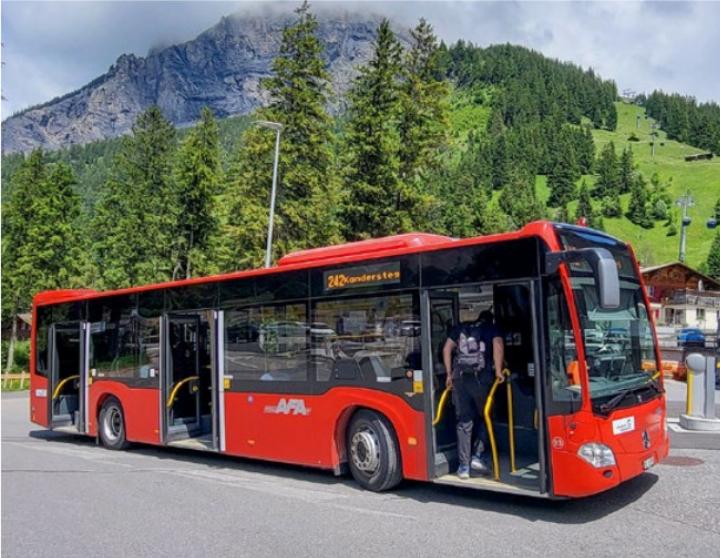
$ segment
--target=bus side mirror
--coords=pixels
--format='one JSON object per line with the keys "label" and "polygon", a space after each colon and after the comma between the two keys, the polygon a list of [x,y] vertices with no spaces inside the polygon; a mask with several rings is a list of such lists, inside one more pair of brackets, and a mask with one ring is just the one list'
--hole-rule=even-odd
{"label": "bus side mirror", "polygon": [[546,272],[553,273],[558,269],[560,263],[568,263],[580,261],[586,261],[592,269],[597,287],[600,306],[605,309],[619,308],[620,300],[619,276],[616,263],[611,253],[605,248],[594,247],[556,252],[550,252],[546,254]]}

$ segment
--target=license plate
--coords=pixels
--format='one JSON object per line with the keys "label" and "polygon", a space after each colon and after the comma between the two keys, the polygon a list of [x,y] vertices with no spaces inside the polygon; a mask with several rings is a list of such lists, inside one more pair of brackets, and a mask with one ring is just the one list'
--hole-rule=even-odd
{"label": "license plate", "polygon": [[650,457],[646,458],[643,462],[643,468],[646,470],[650,468],[655,464],[654,457]]}

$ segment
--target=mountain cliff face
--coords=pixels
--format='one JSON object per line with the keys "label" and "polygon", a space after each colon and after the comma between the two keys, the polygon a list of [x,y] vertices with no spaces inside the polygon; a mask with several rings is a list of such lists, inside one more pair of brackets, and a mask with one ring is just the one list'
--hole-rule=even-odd
{"label": "mountain cliff face", "polygon": [[[197,119],[203,106],[209,106],[219,117],[248,113],[266,100],[259,81],[270,74],[271,62],[278,52],[283,28],[294,19],[289,15],[260,16],[233,15],[222,18],[220,22],[191,41],[152,52],[147,56],[121,55],[106,73],[78,90],[10,117],[2,123],[3,153],[24,152],[37,147],[52,149],[118,136],[128,132],[139,113],[154,103],[159,105],[168,119],[177,125],[189,124]],[[369,60],[379,17],[347,15],[319,15],[319,37],[326,47],[326,56],[336,101],[347,89],[356,73],[356,66]]]}

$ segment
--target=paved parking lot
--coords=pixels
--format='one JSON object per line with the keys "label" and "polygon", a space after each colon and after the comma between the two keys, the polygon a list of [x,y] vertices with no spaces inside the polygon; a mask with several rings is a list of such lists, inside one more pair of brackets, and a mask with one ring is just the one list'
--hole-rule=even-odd
{"label": "paved parking lot", "polygon": [[112,452],[95,446],[93,440],[52,434],[29,424],[25,394],[2,394],[2,557],[141,556],[347,556],[493,556],[716,556],[720,551],[720,451],[675,449],[671,456],[695,465],[658,465],[649,472],[611,492],[581,501],[554,502],[408,482],[392,493],[376,494],[359,490],[349,478],[337,479],[326,472],[195,453],[138,446],[127,452]]}

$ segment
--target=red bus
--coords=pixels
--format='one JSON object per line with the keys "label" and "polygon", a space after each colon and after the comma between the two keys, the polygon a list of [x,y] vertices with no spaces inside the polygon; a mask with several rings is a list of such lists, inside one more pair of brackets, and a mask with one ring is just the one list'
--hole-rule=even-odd
{"label": "red bus", "polygon": [[[339,475],[348,470],[365,489],[384,490],[410,479],[554,498],[586,496],[606,490],[641,473],[668,455],[668,441],[659,352],[638,265],[628,244],[589,228],[535,221],[516,232],[461,240],[429,234],[407,234],[298,252],[282,257],[276,267],[111,291],[65,290],[38,293],[33,302],[30,420],[57,431],[95,436],[109,449],[123,449],[131,442],[193,449],[328,469]],[[455,474],[457,459],[455,414],[443,392],[446,383],[441,351],[450,327],[475,319],[482,310],[490,310],[505,339],[505,361],[510,380],[493,388],[482,418],[491,430],[492,476],[461,480]]]}

